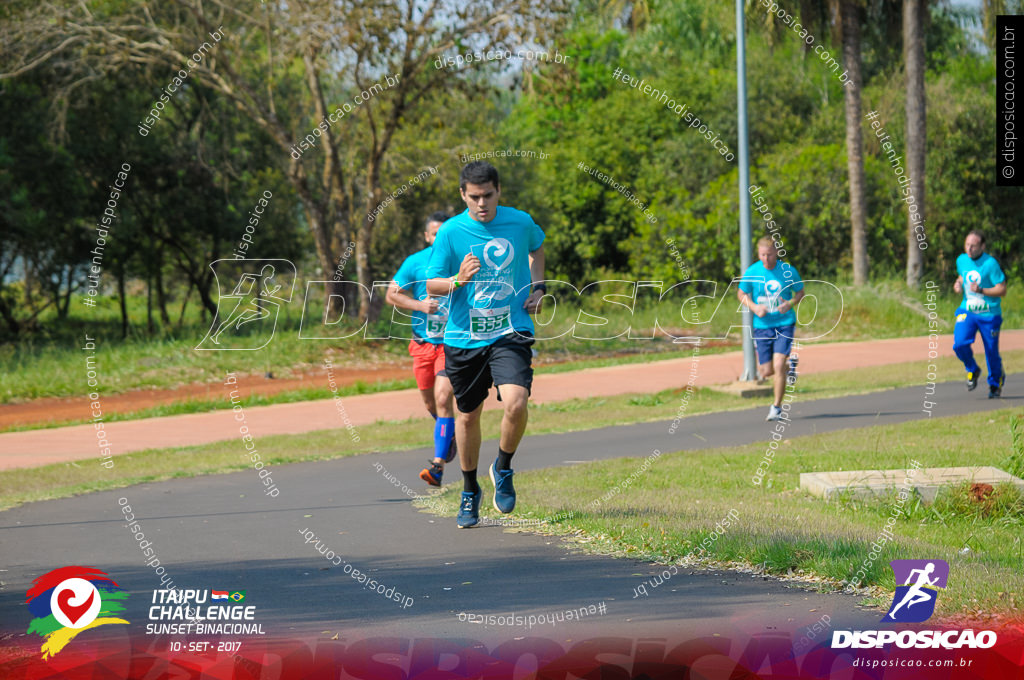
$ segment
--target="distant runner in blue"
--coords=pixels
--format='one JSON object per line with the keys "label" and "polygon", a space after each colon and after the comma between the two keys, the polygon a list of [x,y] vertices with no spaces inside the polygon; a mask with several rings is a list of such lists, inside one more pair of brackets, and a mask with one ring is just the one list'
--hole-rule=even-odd
{"label": "distant runner in blue", "polygon": [[[753,312],[753,335],[757,350],[761,379],[774,375],[774,400],[765,421],[776,421],[783,418],[782,404],[787,378],[786,364],[789,360],[794,336],[796,320],[795,307],[804,296],[802,280],[794,267],[778,259],[778,251],[772,238],[766,236],[757,241],[758,262],[753,264],[744,272],[738,293],[739,301]],[[796,364],[794,360],[789,366],[788,378],[791,383],[796,379]]]}
{"label": "distant runner in blue", "polygon": [[477,473],[481,435],[480,416],[491,385],[495,385],[504,408],[497,458],[488,470],[494,486],[493,506],[502,514],[513,511],[516,499],[510,462],[520,443],[527,423],[527,404],[533,377],[532,361],[533,325],[529,315],[539,309],[544,293],[544,233],[527,213],[499,205],[500,185],[497,169],[485,161],[473,161],[460,172],[460,194],[468,210],[449,219],[437,234],[427,271],[427,290],[431,295],[450,296],[449,313],[444,338],[446,371],[454,392],[457,409],[455,433],[465,485],[456,522],[459,529],[478,525],[481,494]]}
{"label": "distant runner in blue", "polygon": [[999,334],[1002,321],[1000,298],[1006,295],[1007,287],[1006,278],[995,258],[985,252],[985,241],[983,233],[973,229],[967,235],[964,246],[965,253],[960,255],[956,262],[958,276],[954,283],[954,291],[964,295],[961,305],[956,311],[953,348],[956,355],[963,363],[967,372],[967,388],[970,392],[977,387],[980,371],[971,347],[979,331],[981,335],[988,371],[989,399],[1000,398],[1005,377],[998,346]]}
{"label": "distant runner in blue", "polygon": [[432,252],[432,245],[441,226],[449,218],[446,213],[436,212],[427,219],[423,237],[429,246],[406,258],[393,278],[385,300],[397,308],[412,312],[412,338],[407,349],[413,358],[414,375],[425,406],[435,420],[434,435],[434,456],[429,465],[420,472],[420,478],[432,486],[440,486],[445,463],[453,460],[456,452],[454,441],[454,416],[452,406],[453,392],[444,368],[443,336],[447,318],[447,299],[428,296],[426,290],[426,268]]}

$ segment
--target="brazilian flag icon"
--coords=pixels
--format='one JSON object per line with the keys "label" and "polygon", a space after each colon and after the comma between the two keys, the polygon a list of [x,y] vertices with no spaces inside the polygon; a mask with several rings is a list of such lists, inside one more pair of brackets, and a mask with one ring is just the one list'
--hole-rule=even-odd
{"label": "brazilian flag icon", "polygon": [[236,602],[240,602],[244,600],[246,595],[247,591],[243,590],[244,591],[232,591],[229,595],[230,599]]}

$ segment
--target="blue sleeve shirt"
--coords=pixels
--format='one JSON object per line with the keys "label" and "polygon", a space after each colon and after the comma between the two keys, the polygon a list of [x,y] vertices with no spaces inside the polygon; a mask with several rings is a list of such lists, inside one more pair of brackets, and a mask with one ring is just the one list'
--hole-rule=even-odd
{"label": "blue sleeve shirt", "polygon": [[796,324],[796,312],[793,308],[783,314],[777,311],[781,300],[792,300],[794,292],[803,291],[803,282],[796,269],[779,259],[774,268],[769,270],[759,261],[751,265],[743,275],[739,288],[751,297],[756,304],[766,305],[768,312],[763,318],[753,314],[753,328],[778,328]]}
{"label": "blue sleeve shirt", "polygon": [[969,291],[969,284],[973,282],[978,283],[981,288],[990,288],[1006,280],[1005,276],[995,258],[986,253],[973,260],[965,252],[956,259],[957,271],[962,280],[963,292],[963,298],[960,309],[977,314],[983,318],[990,319],[1001,315],[1001,298],[996,296],[989,296]]}
{"label": "blue sleeve shirt", "polygon": [[[416,300],[424,300],[428,297],[426,289],[426,271],[433,247],[427,247],[405,259],[393,278],[399,287],[411,294]],[[429,314],[418,311],[412,311],[412,329],[415,336],[433,344],[442,344],[448,312],[448,297],[438,297],[439,307],[435,313]]]}
{"label": "blue sleeve shirt", "polygon": [[492,345],[499,338],[517,331],[533,333],[534,325],[523,305],[530,292],[531,276],[529,266],[529,254],[541,247],[546,236],[528,213],[510,207],[498,206],[494,218],[486,223],[477,222],[465,211],[447,220],[437,234],[427,269],[426,278],[443,278],[457,274],[465,256],[472,252],[480,261],[481,269],[470,282],[456,289],[451,296],[448,319],[443,343],[459,348],[470,349]]}

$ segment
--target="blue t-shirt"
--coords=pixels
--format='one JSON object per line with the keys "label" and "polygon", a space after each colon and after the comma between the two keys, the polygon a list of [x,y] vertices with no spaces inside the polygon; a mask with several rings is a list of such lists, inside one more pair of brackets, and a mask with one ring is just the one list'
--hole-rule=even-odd
{"label": "blue t-shirt", "polygon": [[1000,297],[983,295],[984,294],[969,291],[969,283],[974,282],[979,284],[980,288],[990,288],[1003,282],[1006,278],[995,258],[984,252],[979,258],[972,260],[968,254],[963,253],[956,259],[957,273],[962,277],[963,297],[961,304],[962,309],[976,314],[984,318],[993,318],[1001,313]]}
{"label": "blue t-shirt", "polygon": [[529,253],[539,249],[546,236],[528,213],[510,207],[498,206],[494,218],[485,224],[471,218],[467,210],[447,220],[437,233],[427,270],[427,278],[441,278],[456,275],[466,255],[471,253],[479,259],[481,268],[470,282],[452,292],[444,343],[458,348],[471,349],[490,345],[498,339],[515,331],[533,332],[534,326],[523,305],[530,293],[531,275],[529,267]]}
{"label": "blue t-shirt", "polygon": [[[433,247],[428,247],[406,258],[392,279],[401,287],[418,300],[423,300],[428,297],[426,289],[426,271]],[[413,335],[434,344],[442,344],[448,311],[448,297],[438,297],[439,307],[435,313],[429,315],[419,311],[411,311]]]}
{"label": "blue t-shirt", "polygon": [[802,280],[794,267],[778,259],[774,268],[769,270],[759,261],[751,265],[743,275],[739,288],[751,297],[755,303],[764,305],[769,309],[763,318],[753,314],[753,328],[778,328],[796,324],[796,313],[792,308],[784,314],[777,312],[780,300],[792,300],[794,293],[803,290]]}

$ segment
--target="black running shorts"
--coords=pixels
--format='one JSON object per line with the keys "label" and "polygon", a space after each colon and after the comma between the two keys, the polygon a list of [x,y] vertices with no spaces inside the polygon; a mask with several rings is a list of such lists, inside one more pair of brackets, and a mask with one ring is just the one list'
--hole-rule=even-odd
{"label": "black running shorts", "polygon": [[[535,340],[528,331],[518,331],[501,337],[492,344],[485,347],[466,349],[445,345],[445,371],[451,383],[458,409],[464,413],[471,413],[486,399],[491,385],[515,384],[531,389],[533,376],[531,348]],[[498,399],[502,399],[499,390]]]}

